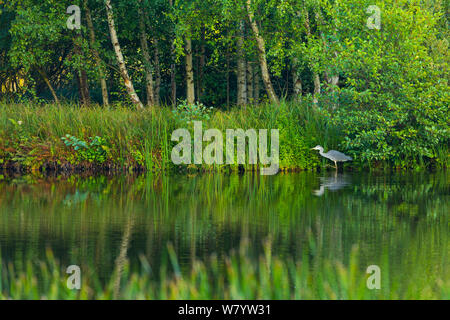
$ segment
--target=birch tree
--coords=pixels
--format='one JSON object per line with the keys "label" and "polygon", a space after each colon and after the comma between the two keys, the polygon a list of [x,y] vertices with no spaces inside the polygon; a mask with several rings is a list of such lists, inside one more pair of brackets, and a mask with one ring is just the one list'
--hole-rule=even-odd
{"label": "birch tree", "polygon": [[237,74],[237,104],[240,106],[245,106],[247,103],[247,93],[246,70],[246,52],[244,46],[245,28],[245,24],[243,20],[239,20],[239,26],[236,43],[237,65],[236,76]]}
{"label": "birch tree", "polygon": [[[170,57],[171,59],[170,69],[171,95],[171,101],[173,106],[175,107],[177,98],[177,94],[176,73],[176,62],[175,64],[176,56],[176,47],[175,42],[176,38],[175,31],[175,26],[173,26],[173,35],[171,35]],[[173,11],[173,0],[169,0],[170,10]]]}
{"label": "birch tree", "polygon": [[258,50],[259,62],[263,81],[270,101],[275,104],[279,105],[279,100],[276,94],[271,81],[270,74],[268,68],[266,54],[265,41],[261,34],[257,23],[255,19],[252,3],[252,0],[246,0],[246,7],[249,20],[257,45]]}
{"label": "birch tree", "polygon": [[[314,89],[313,100],[316,105],[318,102],[318,96],[320,95],[321,91],[321,87],[320,76],[318,72],[317,71],[317,67],[312,61],[310,65],[312,70],[313,75]],[[309,15],[308,10],[307,8],[304,8],[303,12],[304,16],[304,20],[307,37],[308,45],[309,43],[310,45],[313,40],[313,36],[311,30]]]}
{"label": "birch tree", "polygon": [[140,40],[143,60],[145,72],[145,84],[147,96],[147,105],[151,106],[155,104],[154,86],[153,77],[153,69],[150,57],[147,36],[144,10],[142,0],[139,0],[138,12],[139,18],[139,24]]}
{"label": "birch tree", "polygon": [[113,11],[111,4],[111,0],[105,0],[105,8],[106,8],[108,24],[112,43],[115,53],[116,57],[119,67],[121,76],[123,80],[128,94],[133,104],[139,109],[143,109],[144,107],[138,96],[135,91],[134,86],[129,76],[120,45],[119,42],[115,26]]}
{"label": "birch tree", "polygon": [[105,72],[102,60],[101,60],[99,52],[97,48],[98,45],[96,41],[95,31],[93,23],[90,9],[88,5],[88,0],[83,0],[83,5],[85,10],[86,18],[87,25],[89,33],[90,47],[94,57],[96,65],[98,70],[102,94],[103,105],[109,106],[108,92],[106,80]]}
{"label": "birch tree", "polygon": [[185,42],[185,57],[186,79],[186,95],[188,104],[194,104],[195,102],[195,88],[194,79],[193,60],[192,45],[192,41],[190,35],[186,35]]}

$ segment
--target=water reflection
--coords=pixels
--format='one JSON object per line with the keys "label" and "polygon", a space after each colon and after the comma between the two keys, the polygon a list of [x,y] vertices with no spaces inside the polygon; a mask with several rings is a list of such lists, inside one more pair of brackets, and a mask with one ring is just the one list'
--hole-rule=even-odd
{"label": "water reflection", "polygon": [[348,173],[323,176],[314,173],[282,174],[276,176],[207,174],[194,176],[167,176],[161,175],[76,178],[62,179],[58,178],[12,177],[0,181],[0,250],[3,263],[17,263],[23,259],[45,259],[46,248],[52,249],[58,259],[65,265],[75,264],[88,267],[107,279],[123,270],[128,262],[130,269],[140,268],[142,259],[149,262],[151,270],[158,270],[163,260],[168,261],[168,246],[173,246],[181,267],[187,268],[194,259],[204,259],[215,253],[219,259],[238,247],[241,240],[246,237],[252,244],[253,257],[264,253],[263,242],[270,237],[277,255],[297,259],[308,257],[345,261],[356,244],[360,248],[361,268],[373,264],[383,265],[382,254],[387,254],[399,278],[419,265],[435,274],[443,273],[448,252],[449,172],[440,172],[435,174],[426,173],[377,175]]}
{"label": "water reflection", "polygon": [[317,190],[313,190],[313,194],[320,197],[320,196],[324,195],[326,189],[327,190],[332,191],[336,191],[341,189],[347,186],[351,185],[351,180],[350,176],[343,174],[341,174],[336,171],[331,177],[320,177],[320,188]]}

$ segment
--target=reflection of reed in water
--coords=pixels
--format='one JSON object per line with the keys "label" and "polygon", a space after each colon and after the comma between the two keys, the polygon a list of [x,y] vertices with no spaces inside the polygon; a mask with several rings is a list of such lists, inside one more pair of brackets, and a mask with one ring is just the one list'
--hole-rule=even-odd
{"label": "reflection of reed in water", "polygon": [[121,244],[120,252],[115,262],[114,279],[114,299],[118,299],[119,294],[120,290],[120,282],[127,256],[127,253],[131,237],[133,225],[133,217],[130,215],[127,220],[127,224],[125,228],[124,233]]}
{"label": "reflection of reed in water", "polygon": [[322,196],[327,188],[329,190],[332,191],[336,191],[345,187],[351,184],[350,178],[347,175],[343,174],[339,174],[336,172],[333,176],[329,177],[321,177],[320,180],[320,188],[317,190],[313,191],[314,195],[318,196]]}

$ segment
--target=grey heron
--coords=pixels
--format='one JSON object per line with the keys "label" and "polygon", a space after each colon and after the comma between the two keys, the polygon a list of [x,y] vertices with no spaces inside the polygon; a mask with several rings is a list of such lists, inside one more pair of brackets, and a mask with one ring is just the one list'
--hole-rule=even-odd
{"label": "grey heron", "polygon": [[340,152],[335,150],[331,150],[326,153],[324,153],[324,149],[322,146],[318,145],[315,147],[311,149],[314,150],[318,150],[320,155],[331,160],[335,163],[335,166],[336,170],[338,169],[337,164],[337,162],[342,162],[351,161],[352,159],[351,157],[344,154]]}

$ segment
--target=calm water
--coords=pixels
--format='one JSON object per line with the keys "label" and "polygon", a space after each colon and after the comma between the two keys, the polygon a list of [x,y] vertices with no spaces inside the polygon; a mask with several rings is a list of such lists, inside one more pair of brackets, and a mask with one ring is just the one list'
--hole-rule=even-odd
{"label": "calm water", "polygon": [[240,245],[241,238],[249,239],[252,246],[251,254],[256,256],[262,253],[263,242],[270,237],[273,242],[273,253],[279,256],[300,259],[304,250],[319,259],[332,259],[347,262],[353,245],[359,246],[361,266],[383,263],[382,258],[387,256],[394,277],[407,276],[408,270],[414,270],[418,264],[431,272],[431,277],[445,277],[449,238],[449,173],[431,173],[375,175],[363,174],[335,174],[331,172],[323,174],[312,173],[282,174],[270,177],[254,175],[141,176],[135,177],[102,177],[58,179],[39,179],[27,177],[6,178],[0,175],[0,250],[3,262],[19,263],[25,259],[45,259],[46,248],[51,248],[57,258],[64,264],[90,265],[106,280],[110,276],[122,245],[129,248],[125,251],[133,269],[140,268],[140,257],[145,256],[155,271],[167,255],[167,244],[172,243],[183,267],[187,269],[194,258],[203,259],[215,253],[221,257]]}

